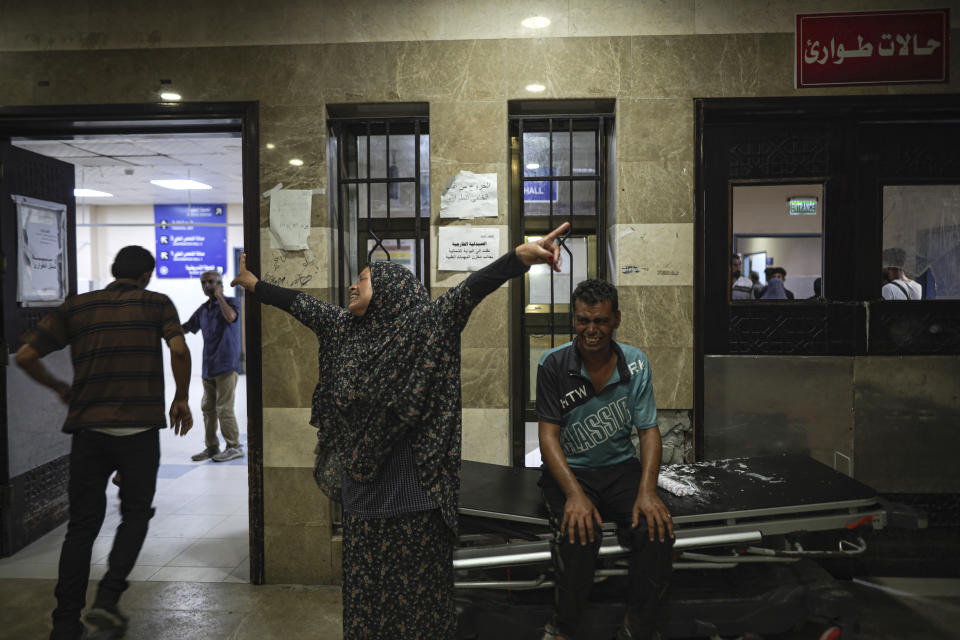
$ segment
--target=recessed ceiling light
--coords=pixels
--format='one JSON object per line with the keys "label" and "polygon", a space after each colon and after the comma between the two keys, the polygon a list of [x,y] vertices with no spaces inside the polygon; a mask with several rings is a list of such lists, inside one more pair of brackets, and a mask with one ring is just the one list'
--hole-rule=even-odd
{"label": "recessed ceiling light", "polygon": [[535,170],[540,168],[540,165],[537,163],[529,163],[525,165],[527,170]]}
{"label": "recessed ceiling light", "polygon": [[541,84],[530,84],[525,87],[526,91],[536,93],[545,91],[545,86]]}
{"label": "recessed ceiling light", "polygon": [[105,198],[114,197],[113,194],[93,189],[81,188],[74,188],[74,197],[90,197]]}
{"label": "recessed ceiling light", "polygon": [[289,160],[289,164],[295,166],[301,166],[304,164],[302,160],[298,158],[294,158]]}
{"label": "recessed ceiling light", "polygon": [[151,180],[150,183],[164,188],[175,190],[205,190],[212,189],[212,187],[204,183],[189,179],[172,179],[168,180]]}
{"label": "recessed ceiling light", "polygon": [[265,145],[266,149],[275,149],[275,144],[273,143],[268,143]]}
{"label": "recessed ceiling light", "polygon": [[183,98],[179,93],[167,91],[160,93],[161,99],[165,101],[179,101]]}
{"label": "recessed ceiling light", "polygon": [[551,22],[549,18],[542,16],[530,16],[521,21],[521,25],[526,28],[533,29],[541,29],[549,26]]}

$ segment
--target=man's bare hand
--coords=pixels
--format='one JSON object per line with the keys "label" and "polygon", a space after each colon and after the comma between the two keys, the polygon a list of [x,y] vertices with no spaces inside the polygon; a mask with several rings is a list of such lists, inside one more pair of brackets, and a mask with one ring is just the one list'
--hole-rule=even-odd
{"label": "man's bare hand", "polygon": [[645,518],[647,525],[650,540],[653,541],[656,535],[661,542],[665,541],[667,532],[671,538],[675,537],[670,513],[660,498],[653,492],[646,492],[641,490],[638,494],[632,509],[632,523],[631,528],[636,528],[639,524],[641,514]]}
{"label": "man's bare hand", "polygon": [[562,535],[566,534],[571,544],[575,543],[578,536],[580,543],[585,546],[588,542],[593,543],[595,539],[594,528],[594,521],[599,529],[602,525],[602,519],[594,504],[582,492],[578,494],[567,498],[565,502],[563,519],[560,530]]}
{"label": "man's bare hand", "polygon": [[169,412],[171,427],[177,435],[183,436],[192,428],[193,422],[192,414],[189,407],[187,400],[174,400],[171,405]]}

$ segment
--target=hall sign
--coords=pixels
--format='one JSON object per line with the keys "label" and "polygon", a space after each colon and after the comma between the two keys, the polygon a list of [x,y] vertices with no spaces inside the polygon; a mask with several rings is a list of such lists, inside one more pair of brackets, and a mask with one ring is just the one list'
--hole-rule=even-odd
{"label": "hall sign", "polygon": [[796,15],[796,87],[801,88],[832,86],[947,82],[949,69],[949,40],[950,28],[949,9],[800,14]]}

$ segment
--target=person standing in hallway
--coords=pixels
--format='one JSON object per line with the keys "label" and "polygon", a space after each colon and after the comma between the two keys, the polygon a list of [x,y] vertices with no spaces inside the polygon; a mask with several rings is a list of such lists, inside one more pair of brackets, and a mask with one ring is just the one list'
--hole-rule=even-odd
{"label": "person standing in hallway", "polygon": [[[191,362],[176,309],[166,295],[145,290],[156,262],[151,253],[140,246],[127,246],[119,251],[111,268],[116,280],[103,289],[71,297],[40,321],[15,354],[16,363],[35,381],[54,390],[69,407],[63,430],[72,435],[69,488],[69,522],[61,553],[51,640],[73,640],[87,637],[87,629],[79,619],[85,605],[92,549],[105,517],[107,481],[115,470],[123,476],[119,491],[122,518],[108,560],[108,570],[98,586],[95,602],[85,619],[100,630],[99,638],[121,638],[126,633],[127,618],[116,608],[147,533],[160,459],[159,429],[165,428],[163,363],[161,340],[168,342],[176,391],[169,412],[171,427],[181,437],[193,427],[188,397]],[[40,360],[45,354],[70,346],[75,378],[71,385],[52,375]]]}
{"label": "person standing in hallway", "polygon": [[[191,457],[194,462],[210,459],[216,462],[222,462],[242,457],[243,453],[234,406],[235,391],[240,370],[240,355],[241,339],[239,317],[240,308],[236,298],[223,296],[222,275],[217,271],[206,271],[201,275],[200,282],[204,293],[209,299],[197,309],[183,326],[185,332],[195,333],[200,329],[203,337],[202,378],[204,391],[201,404],[205,430],[205,449]],[[225,442],[224,450],[220,451],[217,431],[218,423]]]}

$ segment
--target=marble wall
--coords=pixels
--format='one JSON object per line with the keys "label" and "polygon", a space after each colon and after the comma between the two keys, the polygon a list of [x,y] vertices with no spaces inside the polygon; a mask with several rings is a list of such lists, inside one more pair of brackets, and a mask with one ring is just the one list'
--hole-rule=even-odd
{"label": "marble wall", "polygon": [[[69,40],[76,27],[55,19],[48,40],[37,36],[29,52],[22,33],[13,38],[8,24],[0,36],[0,105],[152,102],[164,77],[189,101],[259,101],[261,142],[276,148],[260,148],[260,192],[282,182],[286,188],[327,188],[326,104],[421,101],[430,103],[432,234],[442,225],[460,223],[437,218],[441,187],[460,169],[497,173],[500,185],[508,184],[507,101],[531,98],[524,86],[536,81],[547,86],[540,98],[616,98],[616,208],[610,221],[612,263],[621,292],[624,321],[619,338],[646,348],[652,365],[659,408],[685,412],[693,408],[693,240],[694,97],[799,96],[793,85],[793,38],[774,9],[783,2],[740,2],[740,16],[757,4],[770,19],[769,32],[728,34],[731,17],[709,8],[713,3],[690,0],[663,14],[655,2],[604,2],[608,16],[619,16],[635,5],[652,14],[651,26],[670,35],[539,38],[457,39],[455,27],[466,15],[448,23],[451,38],[326,44],[263,44],[261,27],[238,17],[228,28],[251,31],[250,45],[177,47],[147,31],[84,41]],[[270,582],[336,583],[339,579],[339,541],[331,536],[331,507],[316,488],[311,476],[314,431],[307,425],[311,392],[318,375],[313,335],[281,312],[264,307],[262,336],[266,579]],[[507,464],[509,460],[509,298],[506,286],[490,296],[474,314],[463,336],[463,413],[465,458]],[[275,253],[263,238],[261,262],[265,276],[329,299],[329,215],[327,198],[316,197],[313,206],[311,244],[317,260],[305,264],[303,255]],[[948,85],[887,88],[841,88],[815,92],[828,95],[957,91],[957,80]],[[590,34],[587,2],[537,4],[562,6],[579,20],[562,35]],[[464,275],[432,272],[434,297],[462,279]],[[506,247],[508,225],[505,189],[501,189],[498,224]],[[269,201],[260,199],[260,228],[268,226]],[[202,28],[224,34],[217,42],[235,41],[211,20]],[[699,35],[692,20],[712,24],[710,34]],[[110,49],[117,37],[136,49]],[[305,160],[302,167],[289,166],[291,156]],[[199,39],[194,25],[183,38]],[[640,19],[624,20],[628,30]],[[285,37],[300,38],[295,28]]]}

